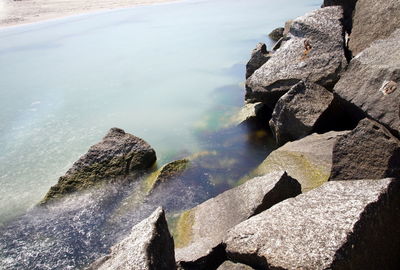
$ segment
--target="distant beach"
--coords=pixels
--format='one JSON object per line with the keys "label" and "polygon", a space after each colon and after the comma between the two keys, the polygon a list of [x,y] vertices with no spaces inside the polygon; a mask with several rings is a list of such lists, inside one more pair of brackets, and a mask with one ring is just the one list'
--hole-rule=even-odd
{"label": "distant beach", "polygon": [[107,10],[130,7],[138,5],[146,5],[160,3],[171,2],[177,0],[16,0],[0,0],[0,27],[5,27],[31,23],[53,19],[96,11]]}

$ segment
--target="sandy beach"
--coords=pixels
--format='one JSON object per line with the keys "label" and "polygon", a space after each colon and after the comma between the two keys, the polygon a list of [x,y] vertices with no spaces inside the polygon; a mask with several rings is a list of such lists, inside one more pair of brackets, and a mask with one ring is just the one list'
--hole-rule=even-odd
{"label": "sandy beach", "polygon": [[96,11],[130,7],[137,5],[145,5],[168,2],[175,1],[173,0],[16,0],[18,1],[10,0],[0,0],[0,27],[5,27],[36,22],[63,17]]}

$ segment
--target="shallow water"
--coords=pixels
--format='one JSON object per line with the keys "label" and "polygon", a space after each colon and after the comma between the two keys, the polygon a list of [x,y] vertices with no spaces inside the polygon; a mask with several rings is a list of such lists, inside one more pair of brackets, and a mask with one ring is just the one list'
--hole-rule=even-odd
{"label": "shallow water", "polygon": [[[69,18],[0,30],[0,224],[4,223],[0,238],[0,268],[74,268],[83,265],[108,248],[116,239],[159,204],[164,204],[172,211],[190,207],[232,186],[234,182],[264,158],[274,147],[265,140],[257,140],[244,128],[222,129],[227,120],[243,103],[244,66],[257,42],[261,41],[271,45],[265,34],[286,21],[318,7],[321,1],[313,0],[220,0],[206,1],[188,0],[178,3],[134,8]],[[87,151],[88,147],[101,139],[110,127],[119,127],[148,141],[156,150],[159,164],[206,150],[218,153],[210,160],[226,161],[225,165],[234,164],[235,169],[228,170],[223,166],[204,170],[205,180],[209,185],[185,189],[185,183],[176,183],[158,192],[157,196],[141,206],[136,206],[117,218],[119,225],[104,235],[108,223],[120,201],[127,197],[136,186],[128,188],[108,187],[115,191],[103,196],[81,195],[76,200],[86,202],[81,204],[70,201],[50,209],[34,209],[23,216],[16,218],[39,201],[47,191],[78,157]],[[165,198],[172,190],[183,189],[183,199]]]}

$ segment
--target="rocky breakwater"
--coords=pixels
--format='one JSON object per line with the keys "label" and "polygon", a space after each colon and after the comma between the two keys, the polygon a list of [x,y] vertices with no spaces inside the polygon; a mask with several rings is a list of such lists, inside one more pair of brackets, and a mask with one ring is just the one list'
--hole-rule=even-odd
{"label": "rocky breakwater", "polygon": [[343,26],[341,22],[343,18],[343,12],[341,7],[329,7],[317,10],[294,20],[291,26],[285,42],[271,56],[268,60],[247,79],[246,84],[246,99],[250,102],[263,102],[272,109],[280,97],[301,80],[307,80],[325,87],[331,89],[338,79],[341,73],[347,65],[344,51]]}
{"label": "rocky breakwater", "polygon": [[51,187],[42,202],[43,204],[67,194],[92,187],[100,183],[105,180],[112,181],[122,177],[135,176],[152,166],[156,160],[156,156],[155,152],[147,142],[118,128],[112,128],[103,139],[102,141],[90,147],[87,153],[77,160],[64,176],[61,176],[55,186]]}

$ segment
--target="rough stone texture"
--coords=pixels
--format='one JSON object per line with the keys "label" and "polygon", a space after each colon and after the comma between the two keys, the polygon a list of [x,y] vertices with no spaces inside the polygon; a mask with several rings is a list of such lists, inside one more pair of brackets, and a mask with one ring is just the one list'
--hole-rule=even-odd
{"label": "rough stone texture", "polygon": [[156,156],[155,152],[147,142],[133,135],[124,132],[124,130],[117,128],[112,128],[103,139],[102,141],[90,147],[87,153],[74,163],[72,167],[68,170],[64,176],[60,177],[58,183],[50,189],[42,203],[69,193],[93,186],[102,180],[109,179],[111,180],[117,177],[124,176],[137,173],[152,166],[156,160]]}
{"label": "rough stone texture", "polygon": [[317,10],[295,20],[291,26],[287,39],[263,66],[256,70],[253,75],[248,78],[246,82],[246,99],[254,102],[256,101],[263,102],[273,109],[275,104],[280,97],[301,80],[308,80],[312,82],[320,84],[328,89],[332,88],[339,78],[341,72],[347,65],[344,50],[343,28],[340,21],[342,18],[342,7],[335,6]]}
{"label": "rough stone texture", "polygon": [[284,144],[284,143],[302,138],[310,134],[314,131],[318,121],[328,109],[334,100],[333,94],[321,86],[313,83],[301,81],[290,89],[291,90],[281,97],[278,101],[273,112],[272,117],[269,124],[274,134],[278,144]]}
{"label": "rough stone texture", "polygon": [[352,28],[352,20],[353,14],[357,1],[358,0],[324,0],[323,5],[323,7],[334,6],[338,6],[336,5],[342,6],[342,7],[344,11],[344,24],[347,32],[350,33]]}
{"label": "rough stone texture", "polygon": [[174,244],[173,239],[169,232],[167,223],[165,218],[165,214],[160,206],[151,216],[134,226],[130,235],[126,238],[111,248],[111,253],[95,261],[88,269],[89,270],[129,269],[136,270],[171,270],[176,269],[174,250]]}
{"label": "rough stone texture", "polygon": [[144,181],[146,194],[147,193],[151,193],[154,188],[160,184],[180,176],[188,167],[190,162],[188,159],[183,159],[179,160],[173,161],[161,167],[160,169],[153,173]]}
{"label": "rough stone texture", "polygon": [[174,236],[176,247],[176,260],[182,269],[214,269],[224,261],[224,249],[220,244],[227,230],[254,215],[259,213],[268,208],[281,201],[299,194],[301,190],[299,183],[284,172],[280,171],[250,180],[242,185],[227,191],[214,198],[209,200],[190,210],[183,213],[177,223]]}
{"label": "rough stone texture", "polygon": [[400,262],[399,252],[400,240],[400,181],[392,179],[384,179],[373,181],[369,180],[328,182],[319,188],[285,201],[238,225],[230,230],[225,240],[228,258],[261,269],[398,269]]}
{"label": "rough stone texture", "polygon": [[267,35],[274,41],[278,41],[281,37],[282,39],[285,28],[281,27],[275,29],[270,33]]}
{"label": "rough stone texture", "polygon": [[328,181],[332,167],[332,153],[335,142],[341,136],[347,133],[347,131],[341,132],[332,132],[334,131],[323,134],[312,134],[300,140],[288,143],[274,151],[252,172],[241,180],[243,182],[254,177],[277,171],[285,171],[291,176],[298,180],[302,187],[302,191],[305,192],[321,185],[325,182]]}
{"label": "rough stone texture", "polygon": [[[400,134],[400,49],[400,29],[391,35],[388,39],[375,42],[368,48],[351,60],[348,68],[334,88],[334,92],[350,105],[358,108],[363,111],[366,115],[384,125],[393,131],[398,135]],[[390,88],[386,87],[391,84],[394,85]]]}
{"label": "rough stone texture", "polygon": [[350,38],[349,47],[355,56],[369,46],[373,41],[389,37],[394,31],[400,27],[400,1],[396,0],[382,0],[378,1],[374,0],[358,0],[355,8],[353,20],[353,29]]}
{"label": "rough stone texture", "polygon": [[219,266],[217,270],[253,270],[253,268],[249,266],[242,264],[238,263],[234,263],[230,261],[226,261],[220,266]]}
{"label": "rough stone texture", "polygon": [[255,49],[253,49],[250,59],[246,65],[246,78],[250,77],[253,73],[270,59],[270,54],[267,50],[266,45],[263,43],[258,43]]}
{"label": "rough stone texture", "polygon": [[356,128],[349,133],[340,137],[336,142],[333,149],[333,158],[332,170],[330,180],[363,179],[380,179],[388,177],[393,177],[400,178],[400,141],[389,132],[386,128],[372,120],[363,119]]}

